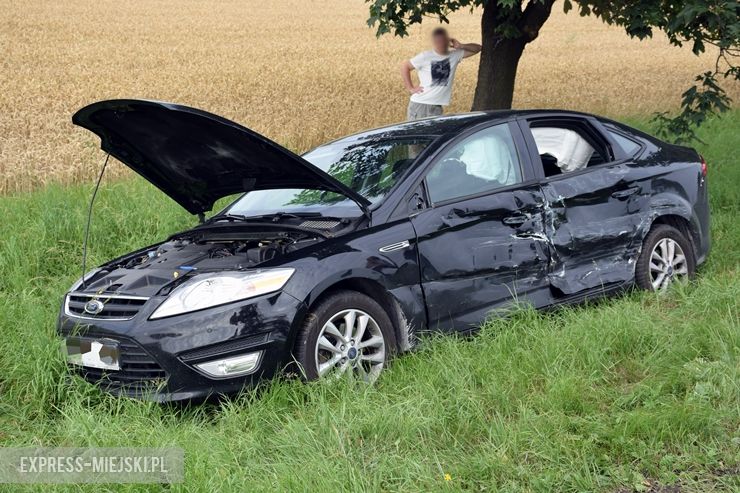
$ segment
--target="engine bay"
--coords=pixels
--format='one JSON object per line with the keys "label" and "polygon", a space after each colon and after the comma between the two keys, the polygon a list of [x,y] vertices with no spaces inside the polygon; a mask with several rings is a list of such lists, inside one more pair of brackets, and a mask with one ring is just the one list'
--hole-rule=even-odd
{"label": "engine bay", "polygon": [[224,270],[241,270],[250,268],[322,241],[324,235],[303,231],[279,230],[264,232],[206,232],[192,231],[175,236],[160,244],[118,259],[106,265],[87,282],[84,291],[125,293],[130,295],[151,296],[167,286],[171,286],[196,273]]}
{"label": "engine bay", "polygon": [[117,268],[132,269],[164,268],[175,269],[182,267],[186,270],[203,269],[203,270],[236,269],[250,268],[255,265],[281,256],[319,241],[317,237],[296,237],[297,235],[284,234],[278,236],[253,239],[230,240],[226,238],[207,238],[196,240],[185,238],[174,239],[161,244],[156,248],[128,258],[116,265]]}

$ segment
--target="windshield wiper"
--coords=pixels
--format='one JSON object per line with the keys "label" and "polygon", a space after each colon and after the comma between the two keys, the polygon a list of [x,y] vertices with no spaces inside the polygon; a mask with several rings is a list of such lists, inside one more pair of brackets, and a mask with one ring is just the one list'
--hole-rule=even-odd
{"label": "windshield wiper", "polygon": [[208,219],[205,223],[208,224],[220,221],[248,221],[247,216],[234,214],[223,214],[221,215],[214,216]]}
{"label": "windshield wiper", "polygon": [[271,218],[273,222],[277,222],[284,218],[301,218],[318,217],[322,217],[322,214],[318,212],[293,212],[295,213],[281,211],[275,213],[258,216],[261,219],[266,219]]}
{"label": "windshield wiper", "polygon": [[[317,235],[326,238],[330,237],[330,233],[309,227],[302,227],[301,225],[283,224],[267,225],[269,224],[265,219],[271,218],[276,216],[278,218],[269,222],[274,223],[282,217],[293,217],[297,218],[312,217],[328,217],[323,216],[319,213],[277,213],[273,214],[258,216],[249,216],[238,214],[223,214],[214,216],[199,226],[202,228],[220,221],[227,221],[244,223],[253,226],[263,225],[272,229],[275,228],[288,229],[303,232],[309,232],[313,235]],[[336,219],[343,223],[346,219],[338,219],[333,217],[329,219]]]}
{"label": "windshield wiper", "polygon": [[318,217],[322,217],[322,214],[318,212],[297,212],[293,213],[280,211],[282,212],[251,216],[248,216],[240,214],[223,214],[214,216],[207,220],[206,223],[211,223],[224,220],[246,222],[250,221],[270,219],[274,222],[277,222],[284,218],[297,218]]}

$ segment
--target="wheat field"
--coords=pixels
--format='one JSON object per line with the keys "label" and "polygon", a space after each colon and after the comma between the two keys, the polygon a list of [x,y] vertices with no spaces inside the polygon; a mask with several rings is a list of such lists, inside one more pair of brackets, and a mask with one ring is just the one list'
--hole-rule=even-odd
{"label": "wheat field", "polygon": [[[24,192],[50,182],[72,183],[92,179],[101,160],[96,138],[71,124],[70,117],[80,107],[96,100],[123,97],[167,100],[202,108],[242,123],[299,152],[333,137],[403,119],[407,97],[398,74],[398,63],[425,47],[429,31],[437,24],[432,20],[412,29],[410,38],[376,37],[366,25],[367,7],[361,0],[275,0],[268,2],[240,0],[218,2],[153,0],[128,2],[71,0],[66,2],[0,0],[0,194]],[[520,68],[515,98],[516,108],[557,107],[590,111],[612,116],[647,115],[657,110],[676,109],[680,92],[691,83],[693,75],[711,67],[712,56],[694,57],[688,49],[672,48],[662,36],[643,42],[629,39],[619,28],[609,28],[596,19],[562,14],[560,4],[538,39],[526,49]],[[450,112],[466,111],[471,104],[477,68],[477,58],[462,63]],[[450,32],[463,41],[479,41],[479,13],[463,12],[451,17]],[[109,177],[118,177],[126,171],[121,165],[112,167]],[[730,94],[740,94],[736,86]]]}

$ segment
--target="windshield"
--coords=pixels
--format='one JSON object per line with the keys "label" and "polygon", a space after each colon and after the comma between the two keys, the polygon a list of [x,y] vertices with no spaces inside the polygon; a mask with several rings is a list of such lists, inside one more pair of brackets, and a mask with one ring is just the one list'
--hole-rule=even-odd
{"label": "windshield", "polygon": [[[377,203],[389,192],[426,146],[430,143],[430,139],[418,138],[353,141],[343,140],[321,146],[303,155],[304,159],[369,200],[373,203]],[[358,205],[343,195],[333,192],[311,189],[279,189],[253,191],[245,194],[228,209],[228,213],[250,216],[269,214],[278,212],[305,213],[320,213],[327,216],[345,217],[360,214]]]}

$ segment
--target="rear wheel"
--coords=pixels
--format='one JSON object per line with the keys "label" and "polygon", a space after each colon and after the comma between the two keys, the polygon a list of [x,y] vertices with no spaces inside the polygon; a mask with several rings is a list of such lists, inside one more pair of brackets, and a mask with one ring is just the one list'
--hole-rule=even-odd
{"label": "rear wheel", "polygon": [[358,379],[370,382],[376,380],[389,361],[389,357],[396,351],[396,346],[392,324],[387,314],[380,305],[371,298],[361,293],[353,291],[339,291],[328,296],[312,309],[297,337],[295,355],[306,379],[312,380],[333,375],[340,375],[352,372]]}
{"label": "rear wheel", "polygon": [[635,279],[638,286],[644,289],[654,291],[661,291],[667,289],[670,284],[676,281],[686,280],[693,277],[695,273],[695,261],[692,247],[690,241],[678,230],[670,226],[662,224],[654,227],[645,239],[641,254],[637,261]]}

